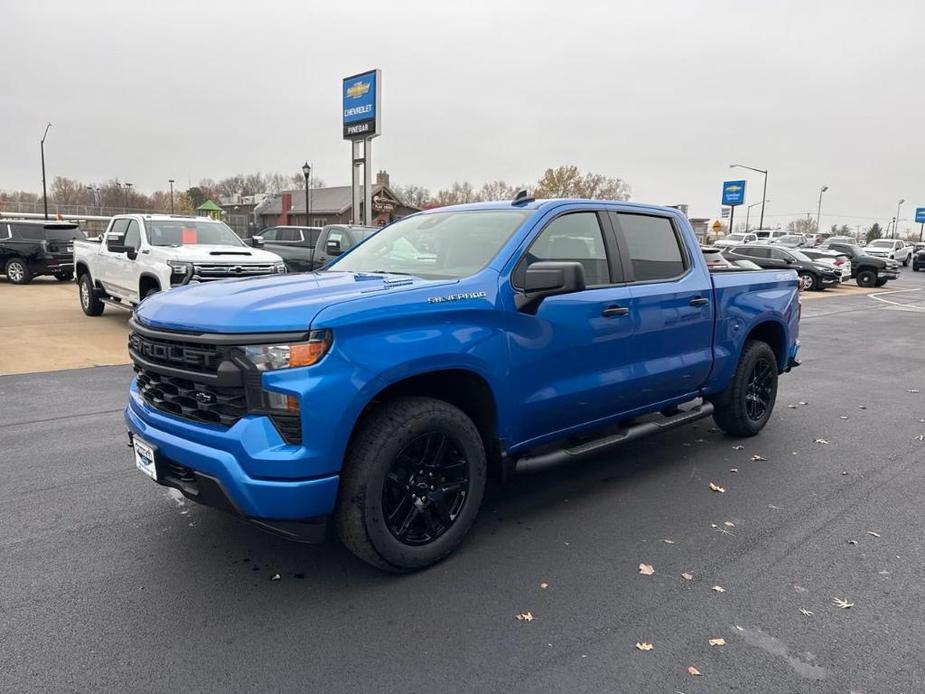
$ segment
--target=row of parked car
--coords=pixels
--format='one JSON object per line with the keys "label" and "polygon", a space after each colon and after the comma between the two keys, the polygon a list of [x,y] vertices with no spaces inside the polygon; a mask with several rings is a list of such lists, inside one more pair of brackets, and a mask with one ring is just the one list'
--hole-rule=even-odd
{"label": "row of parked car", "polygon": [[[779,230],[760,230],[755,232],[733,233],[715,242],[715,247],[726,248],[749,244],[761,244],[782,246],[787,248],[808,249],[824,247],[827,242],[854,244],[858,244],[857,238],[846,236],[825,236],[813,234],[796,234]],[[917,253],[925,248],[924,243],[912,243],[899,239],[881,238],[869,242],[863,249],[867,255],[901,262],[903,266],[908,266],[914,259]]]}
{"label": "row of parked car", "polygon": [[[711,256],[714,263],[728,263],[733,266],[742,267],[754,266],[766,269],[795,269],[800,276],[803,288],[807,290],[821,290],[852,279],[861,287],[883,287],[888,281],[899,277],[900,263],[887,249],[886,245],[882,244],[876,247],[876,253],[870,247],[862,248],[849,237],[831,237],[820,242],[819,247],[795,247],[776,242],[763,242],[745,238],[754,235],[733,234],[715,245],[715,251]],[[913,270],[925,269],[925,244],[910,244],[909,249]],[[743,237],[740,243],[731,243],[733,237]]]}

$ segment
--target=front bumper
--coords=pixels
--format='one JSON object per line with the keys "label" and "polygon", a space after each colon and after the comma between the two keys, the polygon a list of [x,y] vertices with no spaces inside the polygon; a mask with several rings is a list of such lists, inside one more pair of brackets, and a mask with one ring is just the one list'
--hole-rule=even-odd
{"label": "front bumper", "polygon": [[883,270],[878,270],[877,275],[878,279],[887,279],[889,280],[898,279],[900,274],[898,270],[885,269]]}
{"label": "front bumper", "polygon": [[296,466],[302,447],[284,445],[270,423],[263,417],[245,418],[229,429],[196,424],[156,411],[143,402],[134,384],[124,416],[130,437],[137,436],[155,448],[158,483],[175,488],[191,500],[233,513],[269,531],[300,541],[319,541],[324,535],[327,518],[333,512],[337,494],[339,474],[305,478],[256,477],[249,472],[271,458],[278,464],[288,458]]}

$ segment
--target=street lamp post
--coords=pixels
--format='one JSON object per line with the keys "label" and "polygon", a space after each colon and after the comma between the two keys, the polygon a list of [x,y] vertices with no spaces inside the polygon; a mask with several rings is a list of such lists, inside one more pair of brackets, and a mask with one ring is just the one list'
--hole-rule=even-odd
{"label": "street lamp post", "polygon": [[904,199],[900,199],[897,206],[897,212],[894,225],[892,238],[898,238],[898,226],[900,218],[900,210],[901,206],[905,201]]}
{"label": "street lamp post", "polygon": [[47,136],[47,132],[52,125],[49,121],[40,142],[41,154],[42,177],[43,191],[43,195],[44,217],[48,221],[47,191],[46,186],[46,177],[44,153],[44,143]]}
{"label": "street lamp post", "polygon": [[746,217],[746,224],[745,231],[747,234],[748,229],[750,213],[750,209],[758,205],[761,205],[766,202],[771,202],[768,200],[762,200],[762,201],[755,203],[746,206],[747,210]]}
{"label": "street lamp post", "polygon": [[759,225],[759,229],[763,229],[763,222],[765,210],[764,204],[766,200],[767,181],[768,171],[745,165],[737,164],[731,164],[729,168],[743,168],[764,174],[764,176],[761,211]]}
{"label": "street lamp post", "polygon": [[306,226],[311,226],[310,216],[311,218],[311,195],[310,186],[311,166],[306,162],[302,165],[302,170],[305,181],[305,198],[306,220]]}
{"label": "street lamp post", "polygon": [[123,213],[127,213],[128,193],[129,189],[134,185],[128,182],[123,183],[123,193],[124,191],[123,199],[124,197]]}
{"label": "street lamp post", "polygon": [[174,215],[174,195],[173,186],[175,182],[175,179],[169,179],[170,191],[170,213]]}
{"label": "street lamp post", "polygon": [[821,209],[822,199],[823,193],[828,190],[828,186],[825,185],[821,187],[818,200],[816,224],[817,228],[816,230],[817,234],[822,231],[821,222]]}

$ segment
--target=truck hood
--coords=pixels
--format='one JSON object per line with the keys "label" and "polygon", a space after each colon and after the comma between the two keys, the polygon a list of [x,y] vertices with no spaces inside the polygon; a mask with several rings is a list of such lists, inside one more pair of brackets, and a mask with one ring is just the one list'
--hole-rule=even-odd
{"label": "truck hood", "polygon": [[246,264],[257,263],[261,264],[279,262],[280,258],[277,254],[264,250],[244,246],[222,245],[192,245],[176,246],[178,247],[166,246],[153,247],[158,254],[166,258],[173,260],[200,263],[211,263],[220,264],[231,263]]}
{"label": "truck hood", "polygon": [[180,287],[156,294],[144,300],[135,310],[136,319],[143,325],[154,328],[194,332],[240,333],[285,332],[307,330],[318,313],[331,305],[356,300],[374,300],[378,297],[425,287],[455,284],[456,280],[428,280],[407,276],[328,271],[313,273],[276,275],[254,278],[224,280]]}

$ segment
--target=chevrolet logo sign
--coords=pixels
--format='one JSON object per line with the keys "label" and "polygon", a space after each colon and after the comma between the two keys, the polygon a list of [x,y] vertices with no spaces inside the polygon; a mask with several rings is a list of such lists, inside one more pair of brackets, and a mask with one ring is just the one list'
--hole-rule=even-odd
{"label": "chevrolet logo sign", "polygon": [[366,94],[370,90],[371,83],[367,82],[357,81],[349,86],[346,91],[347,96],[356,99],[360,98]]}

